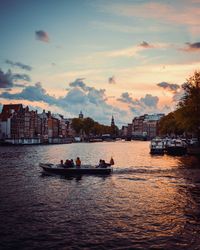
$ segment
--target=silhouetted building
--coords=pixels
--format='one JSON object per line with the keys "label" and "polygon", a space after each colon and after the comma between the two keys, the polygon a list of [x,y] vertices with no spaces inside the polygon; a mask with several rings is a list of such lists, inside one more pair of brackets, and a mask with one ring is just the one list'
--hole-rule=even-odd
{"label": "silhouetted building", "polygon": [[82,119],[84,118],[82,111],[80,111],[79,118]]}
{"label": "silhouetted building", "polygon": [[113,126],[114,128],[115,124],[114,117],[112,115],[111,122],[111,128]]}

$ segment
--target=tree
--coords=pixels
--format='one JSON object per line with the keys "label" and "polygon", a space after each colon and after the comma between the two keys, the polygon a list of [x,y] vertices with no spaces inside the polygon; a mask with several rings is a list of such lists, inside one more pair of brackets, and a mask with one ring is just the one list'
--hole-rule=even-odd
{"label": "tree", "polygon": [[179,125],[176,119],[176,110],[175,112],[171,112],[167,115],[161,118],[161,120],[160,120],[158,125],[159,127],[159,133],[162,135],[179,134],[182,134],[183,132],[183,131]]}
{"label": "tree", "polygon": [[182,99],[179,101],[176,116],[176,118],[178,122],[186,131],[194,133],[198,138],[199,143],[200,141],[200,71],[195,71],[193,76],[191,76],[183,86],[184,91],[185,93]]}
{"label": "tree", "polygon": [[76,118],[72,119],[72,124],[71,124],[73,129],[74,129],[77,134],[81,133],[80,132],[83,128],[83,120],[79,118]]}
{"label": "tree", "polygon": [[87,136],[89,135],[95,123],[93,119],[88,117],[84,119],[83,122],[83,130]]}

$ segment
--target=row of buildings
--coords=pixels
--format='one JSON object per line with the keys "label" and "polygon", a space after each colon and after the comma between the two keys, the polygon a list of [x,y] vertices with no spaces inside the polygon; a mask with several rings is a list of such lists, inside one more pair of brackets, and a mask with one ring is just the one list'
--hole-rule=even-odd
{"label": "row of buildings", "polygon": [[49,111],[46,113],[44,109],[42,113],[38,113],[37,111],[29,110],[28,106],[24,108],[22,104],[11,104],[7,105],[4,105],[1,113],[0,114],[0,139],[3,141],[14,144],[24,144],[57,143],[66,143],[74,136],[74,132],[70,125],[72,119],[66,119],[61,115],[57,114],[53,114]]}
{"label": "row of buildings", "polygon": [[154,114],[150,115],[148,114],[144,114],[144,115],[137,117],[134,118],[131,123],[126,126],[122,126],[121,134],[122,136],[123,137],[131,139],[151,139],[159,135],[159,129],[158,125],[159,121],[164,115],[165,114]]}
{"label": "row of buildings", "polygon": [[[45,113],[45,110],[41,113],[29,109],[29,106],[25,107],[21,104],[9,104],[3,106],[2,112],[0,114],[0,140],[7,143],[18,144],[30,144],[53,143],[65,143],[73,141],[76,136],[81,136],[76,134],[71,125],[72,123],[72,119],[68,119],[59,114],[53,114],[49,111]],[[151,139],[158,135],[158,123],[160,119],[165,115],[163,114],[155,114],[151,115],[145,114],[145,115],[134,118],[131,123],[126,126],[122,126],[122,129],[119,131],[122,138],[133,139]],[[111,122],[111,127],[116,128],[113,116]],[[83,118],[82,111],[79,115],[79,118]],[[114,136],[119,136],[117,131]]]}

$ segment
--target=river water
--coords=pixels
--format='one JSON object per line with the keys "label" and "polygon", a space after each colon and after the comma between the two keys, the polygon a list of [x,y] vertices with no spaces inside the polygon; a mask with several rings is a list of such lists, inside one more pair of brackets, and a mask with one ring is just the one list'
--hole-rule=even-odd
{"label": "river water", "polygon": [[[134,141],[130,142],[117,142],[83,143],[61,145],[6,147],[0,147],[0,249],[200,249],[200,162],[197,158],[186,156],[182,157],[158,156],[150,156],[149,151],[149,142]],[[66,178],[58,176],[49,176],[42,174],[38,162],[47,162],[58,163],[61,159],[72,158],[81,157],[82,163],[96,164],[100,158],[108,160],[113,156],[115,163],[113,174],[107,177],[97,176],[87,176]]]}

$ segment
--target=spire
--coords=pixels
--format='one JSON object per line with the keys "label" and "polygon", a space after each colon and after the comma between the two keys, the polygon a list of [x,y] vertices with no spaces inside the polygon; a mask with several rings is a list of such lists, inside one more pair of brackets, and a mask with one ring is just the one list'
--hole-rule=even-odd
{"label": "spire", "polygon": [[113,115],[112,114],[111,125],[111,126],[115,126],[115,123]]}
{"label": "spire", "polygon": [[82,119],[84,118],[82,111],[80,111],[79,118]]}

